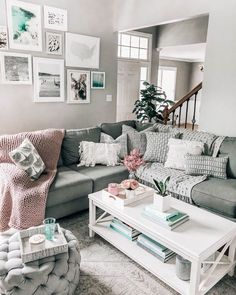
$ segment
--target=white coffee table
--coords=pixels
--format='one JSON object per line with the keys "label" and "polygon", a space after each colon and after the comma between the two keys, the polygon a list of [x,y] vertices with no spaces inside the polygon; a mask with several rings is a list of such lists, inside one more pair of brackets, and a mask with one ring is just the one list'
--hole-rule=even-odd
{"label": "white coffee table", "polygon": [[[91,238],[96,233],[139,264],[156,276],[181,294],[195,295],[204,294],[209,290],[228,273],[232,277],[236,263],[235,259],[236,237],[236,223],[196,207],[172,198],[171,202],[171,206],[189,214],[190,220],[171,231],[162,227],[143,217],[141,213],[145,205],[153,203],[152,197],[146,198],[130,205],[122,209],[118,208],[113,205],[102,200],[102,192],[100,191],[89,195],[89,230]],[[181,256],[191,261],[191,276],[190,281],[183,281],[178,278],[175,273],[175,257],[165,263],[163,263],[153,256],[138,246],[110,228],[109,225],[112,216],[116,217],[143,233],[164,245]],[[219,251],[216,260],[211,263],[211,267],[204,274],[202,270],[202,262],[217,251]],[[96,219],[96,206],[105,211],[100,217]],[[229,251],[228,256],[224,255],[228,247]]]}

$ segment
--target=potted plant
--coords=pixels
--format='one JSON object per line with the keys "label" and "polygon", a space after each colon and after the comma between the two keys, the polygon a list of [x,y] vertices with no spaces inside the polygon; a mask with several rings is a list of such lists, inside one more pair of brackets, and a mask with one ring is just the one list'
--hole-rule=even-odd
{"label": "potted plant", "polygon": [[154,194],[154,204],[157,208],[159,210],[162,212],[169,210],[170,206],[170,195],[167,189],[167,186],[169,182],[170,178],[170,176],[169,176],[163,181],[158,181],[154,179],[153,180],[155,187],[156,190]]}

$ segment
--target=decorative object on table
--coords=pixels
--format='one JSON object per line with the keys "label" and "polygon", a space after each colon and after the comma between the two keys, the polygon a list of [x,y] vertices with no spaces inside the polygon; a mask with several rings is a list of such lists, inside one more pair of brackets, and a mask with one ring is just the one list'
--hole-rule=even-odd
{"label": "decorative object on table", "polygon": [[90,103],[90,73],[89,71],[79,70],[67,70],[67,103]]}
{"label": "decorative object on table", "polygon": [[17,167],[26,172],[31,179],[33,181],[38,179],[44,171],[46,167],[42,159],[32,143],[27,137],[21,144],[21,145],[9,153],[9,155],[11,158],[13,162]]}
{"label": "decorative object on table", "polygon": [[124,161],[123,162],[125,166],[129,172],[129,178],[131,179],[135,179],[135,173],[139,167],[140,167],[145,164],[145,163],[139,151],[140,150],[134,149],[130,152],[130,154],[124,157]]}
{"label": "decorative object on table", "polygon": [[125,189],[126,197],[128,199],[136,198],[135,197],[135,191],[139,186],[139,182],[134,179],[128,179],[121,182],[121,188]]}
{"label": "decorative object on table", "polygon": [[176,258],[176,274],[179,279],[186,281],[190,280],[191,268],[191,262],[189,260],[185,259],[179,255],[177,255]]}
{"label": "decorative object on table", "polygon": [[8,36],[7,27],[5,26],[0,26],[0,50],[7,50],[8,48]]}
{"label": "decorative object on table", "polygon": [[171,106],[175,103],[171,100],[168,100],[166,95],[164,91],[159,87],[152,84],[147,83],[149,82],[144,82],[143,85],[147,88],[140,91],[141,97],[141,98],[136,101],[134,105],[133,114],[134,112],[136,116],[138,121],[143,122],[164,122],[164,117],[163,115],[166,108],[167,107]]}
{"label": "decorative object on table", "polygon": [[116,196],[119,195],[119,185],[116,183],[109,183],[108,186],[108,192],[111,194]]}
{"label": "decorative object on table", "polygon": [[34,4],[16,0],[6,0],[7,10],[7,15],[9,36],[9,40],[10,48],[19,50],[38,51],[42,51],[42,38],[41,15],[41,9],[40,5]]}
{"label": "decorative object on table", "polygon": [[46,52],[48,54],[58,55],[62,55],[63,53],[63,36],[61,33],[47,32],[46,33],[46,38],[45,42]]}
{"label": "decorative object on table", "polygon": [[68,30],[67,17],[67,10],[59,8],[52,7],[48,6],[44,6],[44,27],[51,30],[66,31]]}
{"label": "decorative object on table", "polygon": [[169,182],[170,178],[170,176],[169,176],[163,181],[158,181],[154,179],[153,180],[155,187],[154,200],[153,202],[156,207],[162,212],[164,212],[170,209],[170,203],[171,197],[169,191],[167,190],[167,186]]}
{"label": "decorative object on table", "polygon": [[[52,240],[48,240],[46,236],[45,235],[45,231],[46,227],[45,225],[34,227],[24,230],[19,231],[19,235],[21,254],[22,259],[23,263],[24,263],[37,260],[43,258],[55,255],[55,254],[64,253],[68,251],[68,245],[63,234],[59,224],[57,222],[55,225],[55,238]],[[45,243],[43,248],[39,247],[37,250],[37,247],[32,249],[30,241],[32,241],[32,237],[36,235],[41,236],[45,236]]]}
{"label": "decorative object on table", "polygon": [[29,242],[31,250],[34,251],[41,250],[45,248],[45,235],[41,234],[36,234],[34,235],[29,238]]}
{"label": "decorative object on table", "polygon": [[26,54],[16,53],[2,52],[0,56],[1,58],[2,83],[6,84],[10,84],[31,85],[32,83],[32,70],[31,55]]}
{"label": "decorative object on table", "polygon": [[133,241],[140,235],[140,232],[133,228],[127,224],[123,222],[117,218],[113,218],[110,224],[110,227],[114,230],[121,234],[130,240]]}
{"label": "decorative object on table", "polygon": [[66,66],[69,67],[93,68],[99,69],[100,44],[100,38],[90,36],[80,35],[81,34],[66,33]]}
{"label": "decorative object on table", "polygon": [[164,246],[156,241],[143,234],[141,234],[140,236],[139,234],[137,241],[137,245],[139,246],[148,252],[153,255],[164,263],[166,262],[174,256],[176,255],[173,251]]}
{"label": "decorative object on table", "polygon": [[45,233],[46,239],[50,241],[54,240],[55,231],[56,227],[56,219],[52,217],[51,217],[44,219],[43,223],[45,226]]}
{"label": "decorative object on table", "polygon": [[105,72],[101,72],[91,71],[91,88],[94,89],[105,89]]}
{"label": "decorative object on table", "polygon": [[54,59],[42,58],[34,57],[33,61],[34,71],[34,102],[64,102],[64,60],[60,59]]}

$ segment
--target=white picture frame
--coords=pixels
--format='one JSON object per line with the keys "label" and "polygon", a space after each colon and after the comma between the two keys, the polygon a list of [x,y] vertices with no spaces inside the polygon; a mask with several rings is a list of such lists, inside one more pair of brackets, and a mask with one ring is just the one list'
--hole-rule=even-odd
{"label": "white picture frame", "polygon": [[66,65],[68,67],[75,67],[97,69],[99,68],[100,50],[100,38],[71,33],[66,33],[66,55],[65,53]]}
{"label": "white picture frame", "polygon": [[91,71],[91,89],[105,89],[105,72],[93,71]]}
{"label": "white picture frame", "polygon": [[63,55],[63,34],[59,33],[51,32],[46,32],[45,35],[45,50],[47,54],[54,55]]}
{"label": "white picture frame", "polygon": [[90,71],[68,69],[67,72],[67,103],[72,104],[85,104],[90,103]]}
{"label": "white picture frame", "polygon": [[7,50],[8,48],[8,33],[7,26],[0,26],[0,50]]}
{"label": "white picture frame", "polygon": [[[37,51],[42,51],[42,36],[41,13],[41,6],[36,4],[28,3],[22,1],[16,0],[6,0],[7,10],[7,16],[9,39],[9,44],[10,48],[18,50]],[[24,20],[24,25],[20,24],[20,19],[22,23]]]}
{"label": "white picture frame", "polygon": [[0,53],[1,69],[2,83],[4,84],[19,85],[31,85],[32,83],[32,62],[31,55],[18,53],[2,52]]}
{"label": "white picture frame", "polygon": [[65,98],[64,93],[65,88],[64,81],[64,59],[55,59],[35,57],[33,59],[34,85],[34,102],[64,102]]}
{"label": "white picture frame", "polygon": [[67,11],[67,10],[59,8],[48,6],[44,6],[44,27],[47,29],[61,31],[66,31],[68,30]]}

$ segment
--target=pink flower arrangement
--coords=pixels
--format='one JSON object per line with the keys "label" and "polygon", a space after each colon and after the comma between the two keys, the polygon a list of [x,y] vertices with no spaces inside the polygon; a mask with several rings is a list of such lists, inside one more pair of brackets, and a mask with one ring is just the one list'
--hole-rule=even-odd
{"label": "pink flower arrangement", "polygon": [[129,172],[136,172],[137,169],[141,166],[145,164],[145,163],[138,149],[133,149],[130,153],[130,155],[126,155],[123,162],[125,166]]}
{"label": "pink flower arrangement", "polygon": [[138,181],[137,181],[133,179],[127,179],[121,182],[121,186],[123,189],[134,190],[138,188],[139,186],[139,185]]}

